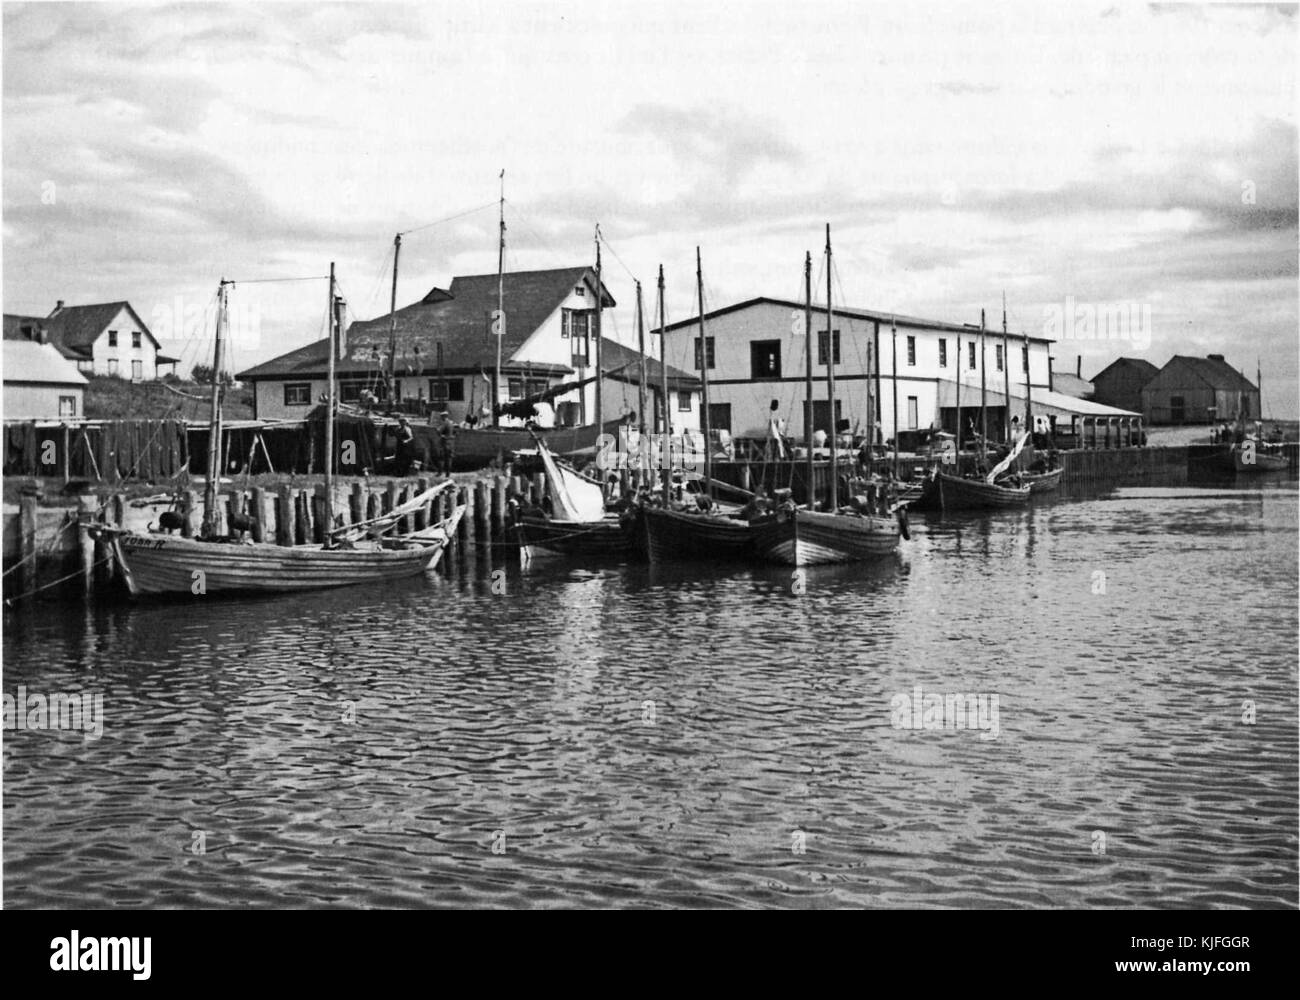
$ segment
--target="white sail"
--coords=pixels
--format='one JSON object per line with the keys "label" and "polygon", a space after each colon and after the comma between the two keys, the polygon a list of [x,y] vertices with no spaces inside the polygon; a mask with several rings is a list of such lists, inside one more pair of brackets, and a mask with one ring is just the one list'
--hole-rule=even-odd
{"label": "white sail", "polygon": [[548,448],[539,442],[538,450],[546,472],[548,493],[552,503],[552,520],[577,523],[592,523],[602,521],[605,515],[603,493],[600,486],[555,462]]}
{"label": "white sail", "polygon": [[996,478],[1008,469],[1023,449],[1030,436],[1028,433],[1023,433],[1008,456],[993,469],[986,477],[986,482],[990,484],[994,483]]}

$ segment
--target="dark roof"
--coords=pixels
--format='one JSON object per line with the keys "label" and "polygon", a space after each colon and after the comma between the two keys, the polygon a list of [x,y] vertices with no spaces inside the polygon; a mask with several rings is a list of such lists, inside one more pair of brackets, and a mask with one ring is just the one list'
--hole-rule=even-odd
{"label": "dark roof", "polygon": [[[885,324],[896,322],[910,326],[958,333],[969,335],[973,332],[978,332],[978,328],[965,324],[958,324],[848,306],[833,306],[833,315],[864,319]],[[706,322],[714,318],[762,304],[774,305],[803,311],[805,303],[761,296],[705,313],[704,318]],[[1028,339],[1032,341],[1050,343],[1053,339],[1010,331],[1008,336],[1016,340]],[[666,325],[666,331],[673,331],[699,323],[699,316]],[[819,313],[824,326],[825,309],[824,304],[819,308],[815,305],[813,321],[817,325]],[[988,328],[987,333],[1000,335],[1001,331]]]}
{"label": "dark roof", "polygon": [[27,341],[34,339],[22,333],[22,327],[30,326],[34,334],[44,326],[44,318],[14,314],[3,314],[3,339]]}
{"label": "dark roof", "polygon": [[1091,399],[1094,394],[1094,387],[1093,383],[1078,377],[1070,373],[1060,372],[1052,372],[1052,390],[1062,394],[1082,399]]}
{"label": "dark roof", "polygon": [[1148,380],[1156,375],[1159,370],[1154,364],[1143,359],[1124,357],[1120,357],[1093,376],[1092,381],[1095,382],[1114,368],[1122,366],[1131,367]]}
{"label": "dark roof", "polygon": [[160,345],[145,323],[127,301],[57,308],[44,321],[51,342],[67,357],[91,358],[94,341],[107,329],[122,309],[128,310],[136,323],[157,349]]}
{"label": "dark roof", "polygon": [[[603,340],[602,345],[602,367],[607,373],[624,365],[628,366],[613,376],[617,380],[635,383],[640,379],[640,351],[612,340]],[[667,365],[668,384],[673,390],[698,388],[700,380],[696,377],[671,365]],[[652,389],[661,385],[661,363],[656,359],[647,355],[646,362],[647,382]]]}
{"label": "dark roof", "polygon": [[1175,362],[1179,362],[1213,389],[1250,392],[1257,391],[1257,387],[1231,366],[1220,356],[1206,357],[1179,356],[1175,355],[1158,374],[1163,375],[1171,369]]}
{"label": "dark roof", "polygon": [[[494,274],[456,277],[448,290],[433,288],[422,300],[395,311],[398,375],[405,367],[431,371],[436,364],[438,342],[442,342],[445,371],[489,369],[495,365],[496,345],[488,330],[489,314],[497,308],[498,276]],[[520,368],[506,363],[579,284],[595,292],[595,271],[587,266],[548,270],[506,273],[503,278],[506,333],[502,345],[503,367]],[[337,365],[340,373],[382,370],[388,352],[390,317],[386,314],[371,320],[353,322],[346,332],[347,357]],[[239,374],[237,378],[255,380],[324,372],[327,356],[324,339],[261,364]],[[602,301],[607,308],[617,304],[605,288]],[[531,364],[531,370],[542,371],[547,366]],[[572,371],[563,365],[553,367],[558,371]]]}

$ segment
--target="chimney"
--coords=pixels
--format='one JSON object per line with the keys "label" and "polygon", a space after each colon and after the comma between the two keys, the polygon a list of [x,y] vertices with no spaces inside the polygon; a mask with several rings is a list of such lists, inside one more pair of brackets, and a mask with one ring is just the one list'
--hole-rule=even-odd
{"label": "chimney", "polygon": [[57,312],[63,309],[65,304],[64,300],[56,300],[56,306],[54,312]]}
{"label": "chimney", "polygon": [[1225,356],[1221,354],[1210,354],[1206,356],[1208,360],[1223,362],[1225,361]]}
{"label": "chimney", "polygon": [[1054,391],[1053,370],[1053,364],[1054,358],[1050,354],[1048,357],[1048,387],[1049,391]]}
{"label": "chimney", "polygon": [[1077,378],[1082,379],[1082,354],[1077,355],[1076,375]]}

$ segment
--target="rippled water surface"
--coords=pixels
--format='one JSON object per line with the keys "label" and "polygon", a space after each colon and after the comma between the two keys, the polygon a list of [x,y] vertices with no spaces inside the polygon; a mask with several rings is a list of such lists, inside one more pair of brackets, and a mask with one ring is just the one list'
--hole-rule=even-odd
{"label": "rippled water surface", "polygon": [[[485,562],[373,591],[191,605],[37,606],[5,616],[4,690],[102,692],[106,727],[99,741],[69,731],[4,733],[4,903],[12,906],[452,906],[1295,907],[1297,902],[1297,497],[1294,481],[1242,489],[1123,490],[1102,498],[957,520],[913,520],[913,540],[887,566],[808,569],[802,589],[780,568],[582,568],[558,559],[508,567],[498,595]],[[926,692],[998,696],[997,731],[900,729],[890,699]]]}

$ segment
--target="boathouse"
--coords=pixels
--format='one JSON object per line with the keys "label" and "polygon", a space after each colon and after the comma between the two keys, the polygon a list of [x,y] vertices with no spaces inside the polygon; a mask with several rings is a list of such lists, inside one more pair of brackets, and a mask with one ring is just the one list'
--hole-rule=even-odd
{"label": "boathouse", "polygon": [[1143,359],[1120,357],[1108,365],[1092,378],[1094,390],[1093,398],[1098,402],[1128,410],[1142,412],[1142,390],[1160,370],[1155,365]]}
{"label": "boathouse", "polygon": [[[395,311],[394,393],[407,409],[449,413],[457,423],[472,414],[490,423],[493,368],[496,364],[497,338],[491,331],[491,316],[498,303],[498,274],[455,277],[446,289],[434,287],[420,300]],[[501,377],[496,402],[506,404],[569,383],[594,378],[597,287],[595,269],[582,267],[505,273],[501,281],[506,323],[501,345]],[[327,345],[323,338],[240,373],[236,377],[254,387],[255,414],[258,419],[302,419],[326,391]],[[347,328],[336,369],[340,401],[357,403],[366,392],[384,399],[390,340],[390,316],[385,314],[370,320],[354,322]],[[604,313],[601,352],[605,376],[601,403],[605,421],[637,411],[640,352],[611,338],[612,314]],[[699,381],[694,375],[670,366],[667,375],[674,430],[699,428]],[[595,381],[562,392],[550,404],[556,426],[582,425],[595,419]],[[660,362],[647,356],[648,410],[653,404],[656,420],[662,408]],[[598,291],[605,311],[617,305],[604,283]],[[503,424],[519,425],[519,418],[502,417]]]}

